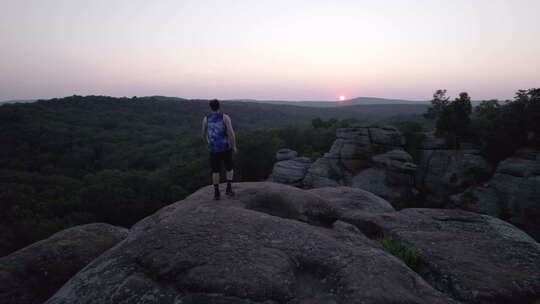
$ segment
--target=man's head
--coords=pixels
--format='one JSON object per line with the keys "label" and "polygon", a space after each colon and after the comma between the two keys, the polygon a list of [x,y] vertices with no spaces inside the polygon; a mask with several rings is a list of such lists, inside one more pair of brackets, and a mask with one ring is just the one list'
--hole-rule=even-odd
{"label": "man's head", "polygon": [[219,110],[220,108],[220,104],[218,100],[216,99],[212,99],[211,101],[210,99],[209,105],[213,112],[214,110],[215,112]]}

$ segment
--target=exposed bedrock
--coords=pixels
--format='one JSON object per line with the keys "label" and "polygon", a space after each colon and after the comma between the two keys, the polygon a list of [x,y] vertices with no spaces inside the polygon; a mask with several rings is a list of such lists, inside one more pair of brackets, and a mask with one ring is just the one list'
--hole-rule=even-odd
{"label": "exposed bedrock", "polygon": [[438,208],[461,209],[494,216],[506,220],[524,230],[537,240],[540,239],[540,151],[523,148],[516,152],[514,156],[499,163],[496,168],[483,157],[478,146],[470,143],[461,143],[460,149],[451,149],[443,138],[436,137],[433,132],[426,132],[425,137],[418,150],[419,156],[417,165],[407,152],[403,150],[403,138],[397,129],[389,127],[361,126],[357,127],[337,129],[336,134],[337,138],[328,153],[313,162],[306,158],[297,157],[296,152],[286,149],[276,155],[277,159],[286,159],[281,155],[290,155],[291,159],[278,161],[269,180],[308,189],[314,188],[346,186],[362,189],[373,193],[391,202],[394,207],[399,209],[415,206]]}
{"label": "exposed bedrock", "polygon": [[465,192],[451,196],[450,207],[464,209],[495,216],[506,220],[526,231],[537,240],[540,240],[540,152],[535,150],[523,149],[516,152],[514,156],[503,161],[497,166],[495,173],[492,178],[480,185],[471,187]]}
{"label": "exposed bedrock", "polygon": [[386,235],[417,250],[420,260],[417,272],[435,288],[465,303],[535,303],[540,300],[540,245],[528,235],[514,226],[494,217],[458,210],[430,209],[416,209],[412,208],[390,213],[354,213],[342,220],[353,224],[368,235]]}
{"label": "exposed bedrock", "polygon": [[286,160],[290,160],[296,158],[298,154],[296,151],[290,149],[286,149],[280,149],[276,154],[276,159],[279,161]]}
{"label": "exposed bedrock", "polygon": [[416,175],[416,184],[425,196],[424,206],[462,209],[490,215],[506,220],[524,230],[537,240],[540,240],[540,151],[524,148],[519,150],[511,157],[500,162],[495,168],[482,157],[478,148],[465,143],[460,150],[448,149],[443,140],[428,133],[426,139],[422,144],[420,161]]}
{"label": "exposed bedrock", "polygon": [[128,233],[127,229],[100,223],[95,223],[75,227],[59,232],[46,239],[28,246],[0,259],[0,303],[7,304],[19,304],[42,303],[55,293],[58,289],[74,275],[94,259],[126,237]]}
{"label": "exposed bedrock", "polygon": [[479,147],[469,144],[463,144],[463,149],[451,149],[446,143],[445,139],[435,136],[433,132],[424,132],[425,137],[419,148],[419,156],[418,170],[416,171],[415,178],[416,185],[423,194],[426,206],[435,207],[446,207],[450,200],[450,196],[464,191],[469,187],[473,185],[477,185],[488,179],[493,171],[491,164],[481,156]]}
{"label": "exposed bedrock", "polygon": [[480,155],[480,151],[476,149],[469,149],[467,150],[421,150],[420,160],[416,174],[416,184],[421,191],[425,194],[427,205],[435,207],[443,207],[447,205],[451,195],[465,191],[470,186],[479,184],[487,179],[493,171],[492,166]]}
{"label": "exposed bedrock", "polygon": [[[271,176],[268,179],[268,181],[276,182],[300,187],[303,185],[303,180],[306,174],[308,169],[313,163],[309,158],[305,157],[299,157],[293,156],[293,157],[281,160],[275,163],[273,169]],[[276,159],[280,160],[280,152],[278,151]],[[296,155],[296,151],[292,151],[291,155]]]}
{"label": "exposed bedrock", "polygon": [[[391,210],[390,206],[369,195],[347,194],[351,201],[333,201],[326,199],[330,193],[319,194],[277,183],[243,183],[236,186],[236,198],[212,201],[212,187],[203,188],[184,200],[164,208],[133,226],[127,239],[95,260],[60,289],[47,303],[269,303],[457,303],[448,296],[435,289],[397,258],[384,251],[378,243],[369,239],[355,227],[337,219],[340,210],[366,205],[365,210]],[[375,206],[366,206],[370,200],[376,201]],[[358,203],[353,202],[355,195],[360,195]]]}
{"label": "exposed bedrock", "polygon": [[[408,209],[397,212],[383,199],[360,189],[339,187],[305,190],[281,184],[264,182],[236,184],[236,197],[213,201],[213,187],[202,188],[184,200],[166,207],[136,224],[125,240],[96,259],[64,285],[47,303],[322,303],[458,303],[455,299],[468,303],[533,303],[540,298],[540,245],[518,229],[507,223],[489,216],[454,210]],[[390,236],[399,242],[416,249],[421,260],[417,273],[386,251],[373,238],[383,235]]]}
{"label": "exposed bedrock", "polygon": [[372,192],[388,200],[400,208],[405,206],[414,199],[416,192],[414,182],[414,175],[416,168],[411,156],[403,150],[404,138],[396,128],[388,126],[372,126],[368,125],[348,128],[341,128],[336,131],[336,139],[328,153],[311,163],[304,159],[296,158],[285,160],[282,155],[290,152],[278,152],[276,156],[277,161],[269,180],[305,188],[313,188],[339,186],[351,186]]}

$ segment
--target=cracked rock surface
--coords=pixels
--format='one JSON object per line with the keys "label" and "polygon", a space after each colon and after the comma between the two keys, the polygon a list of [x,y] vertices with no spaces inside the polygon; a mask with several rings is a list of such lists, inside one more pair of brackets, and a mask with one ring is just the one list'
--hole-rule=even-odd
{"label": "cracked rock surface", "polygon": [[421,262],[417,270],[420,275],[434,287],[458,300],[468,303],[537,303],[540,298],[540,245],[528,235],[514,226],[494,217],[458,210],[412,208],[390,213],[358,213],[342,218],[343,221],[353,224],[368,235],[385,235],[416,249]]}
{"label": "cracked rock surface", "polygon": [[[276,183],[236,183],[236,197],[212,201],[212,187],[202,188],[184,200],[166,207],[135,225],[125,240],[96,259],[64,285],[47,303],[287,303],[456,303],[453,299],[434,288],[397,258],[388,253],[376,242],[368,238],[355,226],[339,219],[344,209],[355,207],[351,201],[329,201],[327,193],[318,194]],[[380,198],[365,195],[363,205],[373,199],[379,209],[384,208],[393,213],[389,206],[380,202]]]}
{"label": "cracked rock surface", "polygon": [[28,246],[0,259],[0,304],[19,304],[42,303],[55,293],[64,283],[95,258],[125,238],[128,233],[127,229],[102,223],[95,223],[75,227],[61,231],[46,239]]}
{"label": "cracked rock surface", "polygon": [[472,187],[468,189],[463,193],[452,196],[450,206],[454,208],[458,208],[491,215],[502,218],[510,222],[526,231],[537,240],[540,240],[540,151],[521,149],[511,157],[499,163],[492,178],[481,185]]}
{"label": "cracked rock surface", "polygon": [[[212,201],[213,186],[202,188],[184,200],[166,207],[136,224],[126,239],[97,258],[65,284],[47,303],[266,303],[316,303],[516,303],[535,304],[540,298],[540,245],[526,234],[510,224],[490,216],[455,210],[425,209],[404,209],[396,212],[388,202],[366,191],[344,187],[303,190],[282,184],[264,182],[235,184],[236,197]],[[415,272],[396,257],[388,253],[375,239],[381,236],[391,237],[396,242],[415,249],[420,260]]]}
{"label": "cracked rock surface", "polygon": [[336,129],[336,138],[329,152],[312,162],[307,157],[297,157],[297,153],[289,149],[279,150],[276,155],[277,160],[267,181],[276,182],[308,189],[325,187],[348,186],[366,190],[380,196],[389,201],[397,207],[402,208],[414,199],[416,192],[414,178],[417,168],[411,156],[403,149],[405,143],[403,135],[393,126],[380,126],[367,124],[353,127],[342,128]]}

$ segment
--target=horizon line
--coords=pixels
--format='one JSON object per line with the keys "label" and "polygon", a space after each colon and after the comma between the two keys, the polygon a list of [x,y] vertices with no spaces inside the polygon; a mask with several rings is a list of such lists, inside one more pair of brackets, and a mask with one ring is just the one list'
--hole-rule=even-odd
{"label": "horizon line", "polygon": [[[0,100],[0,103],[10,102],[17,103],[15,102],[36,101],[43,100],[60,99],[75,96],[89,97],[90,96],[100,96],[116,98],[133,98],[131,97],[144,98],[158,97],[169,98],[175,98],[189,100],[206,100],[217,99],[221,101],[250,101],[283,102],[334,102],[339,103],[339,99],[318,99],[314,100],[298,99],[293,100],[289,99],[267,99],[245,98],[218,98],[214,97],[204,98],[190,98],[177,96],[157,95],[151,95],[139,96],[135,95],[131,96],[127,96],[95,94],[82,95],[76,94],[59,97],[43,98],[21,98]],[[430,102],[432,99],[412,99],[392,98],[368,96],[359,96],[357,97],[349,98],[340,102],[344,103],[358,99],[376,99],[392,101],[417,102]],[[471,99],[471,101],[497,100],[501,101],[512,100],[507,98],[485,98],[483,99]]]}

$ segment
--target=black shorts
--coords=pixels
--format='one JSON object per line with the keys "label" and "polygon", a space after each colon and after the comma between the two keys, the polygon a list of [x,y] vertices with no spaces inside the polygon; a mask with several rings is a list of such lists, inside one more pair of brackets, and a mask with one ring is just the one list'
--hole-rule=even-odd
{"label": "black shorts", "polygon": [[230,171],[233,169],[232,154],[232,150],[228,150],[230,151],[220,152],[210,152],[210,161],[211,169],[213,173],[219,173],[221,170],[221,165],[223,161],[224,165],[226,171]]}

